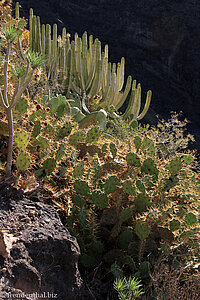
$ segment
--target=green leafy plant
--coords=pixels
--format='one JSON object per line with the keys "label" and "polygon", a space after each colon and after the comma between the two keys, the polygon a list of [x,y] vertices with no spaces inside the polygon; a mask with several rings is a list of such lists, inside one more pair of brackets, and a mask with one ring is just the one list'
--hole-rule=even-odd
{"label": "green leafy plant", "polygon": [[118,292],[118,296],[120,300],[131,300],[136,299],[141,295],[143,294],[141,281],[137,279],[134,277],[129,277],[128,279],[125,277],[121,277],[123,278],[118,278],[115,280],[113,285],[114,289]]}

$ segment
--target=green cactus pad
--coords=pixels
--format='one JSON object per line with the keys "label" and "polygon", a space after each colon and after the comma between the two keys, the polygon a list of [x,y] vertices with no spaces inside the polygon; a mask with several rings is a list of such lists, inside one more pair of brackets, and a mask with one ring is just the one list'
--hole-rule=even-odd
{"label": "green cactus pad", "polygon": [[153,184],[152,180],[151,175],[145,175],[142,180],[143,180],[143,184],[144,183],[146,188],[148,189],[152,189],[150,188],[154,185]]}
{"label": "green cactus pad", "polygon": [[112,175],[114,176],[110,176],[106,181],[104,185],[104,190],[106,194],[114,193],[118,188],[119,186],[119,181],[117,177],[118,176]]}
{"label": "green cactus pad", "polygon": [[111,265],[111,266],[110,270],[114,277],[115,278],[119,278],[123,276],[123,271],[118,264],[114,263]]}
{"label": "green cactus pad", "polygon": [[54,126],[50,125],[52,124],[47,124],[44,128],[44,133],[46,134],[53,135],[55,133],[55,129]]}
{"label": "green cactus pad", "polygon": [[118,243],[120,248],[124,250],[127,250],[128,248],[129,243],[132,241],[133,237],[133,231],[130,229],[128,228],[126,229],[120,234]]}
{"label": "green cactus pad", "polygon": [[127,163],[131,165],[136,167],[140,167],[141,165],[139,157],[134,153],[131,152],[127,154],[126,159]]}
{"label": "green cactus pad", "polygon": [[150,197],[147,195],[143,193],[139,193],[136,197],[134,201],[135,206],[138,212],[141,213],[145,211],[151,206]]}
{"label": "green cactus pad", "polygon": [[106,155],[105,154],[108,150],[108,143],[105,143],[103,144],[101,149],[102,153],[102,154]]}
{"label": "green cactus pad", "polygon": [[68,116],[70,115],[70,111],[71,109],[69,104],[66,100],[64,104],[64,102],[59,105],[56,111],[57,112],[57,116],[59,117],[63,117],[64,115],[68,115]]}
{"label": "green cactus pad", "polygon": [[182,167],[182,163],[180,158],[179,157],[175,157],[167,166],[167,168],[172,175],[174,175],[178,174]]}
{"label": "green cactus pad", "polygon": [[147,223],[138,221],[136,222],[135,231],[140,240],[145,240],[149,235],[151,231],[150,227]]}
{"label": "green cactus pad", "polygon": [[49,158],[45,160],[43,164],[43,169],[45,169],[45,171],[49,172],[47,173],[53,172],[56,167],[56,160],[53,158]]}
{"label": "green cactus pad", "polygon": [[71,145],[76,146],[80,143],[81,143],[85,142],[86,134],[84,132],[80,131],[78,132],[73,133],[75,134],[70,135],[69,140],[68,140]]}
{"label": "green cactus pad", "polygon": [[71,197],[73,204],[81,208],[85,206],[86,204],[86,203],[85,199],[81,196],[77,194],[73,194]]}
{"label": "green cactus pad", "polygon": [[107,207],[108,207],[108,198],[106,194],[101,192],[102,191],[96,191],[92,193],[91,198],[93,202],[95,205],[95,206],[99,207],[103,209]]}
{"label": "green cactus pad", "polygon": [[189,225],[193,225],[197,224],[197,219],[196,215],[190,212],[190,213],[187,214],[185,218],[185,222]]}
{"label": "green cactus pad", "polygon": [[40,134],[41,128],[41,124],[39,120],[35,121],[35,122],[32,133],[32,137],[35,138]]}
{"label": "green cactus pad", "polygon": [[139,191],[143,193],[145,193],[145,187],[142,181],[141,180],[137,180],[136,183],[136,185]]}
{"label": "green cactus pad", "polygon": [[93,268],[95,267],[97,263],[94,257],[91,256],[87,254],[83,254],[80,259],[80,262],[84,267],[90,269],[88,268]]}
{"label": "green cactus pad", "polygon": [[90,190],[90,186],[89,188],[88,182],[87,182],[79,179],[75,181],[74,184],[74,188],[77,194],[79,194],[83,196],[89,196],[91,191]]}
{"label": "green cactus pad", "polygon": [[135,146],[137,150],[139,150],[141,146],[141,138],[139,136],[135,136],[134,141]]}
{"label": "green cactus pad", "polygon": [[89,247],[88,251],[89,255],[99,257],[99,255],[101,255],[103,253],[104,247],[102,242],[100,241],[93,241]]}
{"label": "green cactus pad", "polygon": [[133,210],[134,212],[133,206],[132,206],[125,208],[121,211],[120,216],[120,221],[123,222],[127,221],[129,219],[133,216]]}
{"label": "green cactus pad", "polygon": [[87,132],[86,143],[89,143],[96,142],[99,138],[101,134],[101,130],[100,130],[99,126],[96,126],[92,128]]}
{"label": "green cactus pad", "polygon": [[163,142],[159,142],[161,143],[156,144],[158,148],[159,148],[161,152],[167,155],[169,154],[169,151]]}
{"label": "green cactus pad", "polygon": [[73,175],[74,178],[82,177],[84,172],[84,162],[82,161],[80,162],[79,162],[77,166],[74,168]]}
{"label": "green cactus pad", "polygon": [[134,129],[137,129],[138,127],[138,121],[137,120],[133,120],[135,121],[131,122],[130,126]]}
{"label": "green cactus pad", "polygon": [[36,142],[38,146],[42,149],[48,149],[49,147],[49,140],[41,136],[37,137],[37,142]]}
{"label": "green cactus pad", "polygon": [[25,131],[19,131],[15,133],[14,140],[17,145],[18,148],[23,151],[25,150],[28,144],[29,140],[28,133]]}
{"label": "green cactus pad", "polygon": [[181,161],[182,163],[186,165],[189,165],[194,162],[194,157],[193,156],[188,154],[184,154],[183,156],[182,154]]}
{"label": "green cactus pad", "polygon": [[102,171],[102,169],[98,161],[99,160],[94,160],[92,165],[93,169],[93,175],[92,180],[94,184],[95,184],[97,180],[101,177]]}
{"label": "green cactus pad", "polygon": [[164,184],[164,190],[168,191],[175,186],[176,186],[179,181],[179,180],[176,176],[172,175],[167,179],[165,179]]}
{"label": "green cactus pad", "polygon": [[65,137],[69,136],[72,130],[72,124],[70,122],[66,122],[62,127],[62,128],[59,129],[58,134],[57,133],[58,138],[62,138],[61,139]]}
{"label": "green cactus pad", "polygon": [[17,103],[15,107],[16,110],[21,114],[25,114],[27,111],[28,105],[28,101],[24,98],[20,98]]}
{"label": "green cactus pad", "polygon": [[170,229],[172,232],[180,229],[181,225],[180,221],[176,219],[172,219],[174,220],[170,221]]}
{"label": "green cactus pad", "polygon": [[123,188],[127,194],[134,196],[136,196],[136,188],[133,182],[134,181],[128,180],[127,180],[123,182]]}
{"label": "green cactus pad", "polygon": [[58,161],[62,159],[62,158],[65,154],[65,147],[62,143],[59,147],[58,151],[57,149],[55,160]]}
{"label": "green cactus pad", "polygon": [[16,161],[16,165],[18,170],[23,171],[27,170],[30,165],[31,159],[30,155],[28,154],[30,153],[23,152],[25,153],[21,153],[17,158]]}
{"label": "green cactus pad", "polygon": [[155,161],[153,159],[149,158],[147,158],[143,163],[142,167],[141,168],[142,173],[153,175],[154,179],[158,179],[158,174],[159,172],[157,168],[156,169]]}
{"label": "green cactus pad", "polygon": [[117,150],[116,145],[112,142],[110,144],[110,151],[114,160],[115,156],[116,158]]}
{"label": "green cactus pad", "polygon": [[155,149],[153,140],[150,139],[146,137],[144,137],[142,143],[142,149],[143,151],[147,150],[151,150]]}

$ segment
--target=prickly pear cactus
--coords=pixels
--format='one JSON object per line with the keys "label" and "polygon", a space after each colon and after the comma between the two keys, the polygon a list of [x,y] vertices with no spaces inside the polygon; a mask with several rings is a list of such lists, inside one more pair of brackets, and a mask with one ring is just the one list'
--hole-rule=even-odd
{"label": "prickly pear cactus", "polygon": [[191,213],[188,213],[185,217],[185,221],[187,224],[192,226],[193,225],[197,224],[197,219],[196,215],[190,212]]}
{"label": "prickly pear cactus", "polygon": [[72,130],[72,124],[69,122],[67,122],[58,130],[57,137],[62,139],[63,138],[69,136]]}
{"label": "prickly pear cactus", "polygon": [[145,187],[142,181],[141,180],[137,180],[136,183],[136,185],[139,191],[143,193],[145,193]]}
{"label": "prickly pear cactus", "polygon": [[28,155],[30,154],[25,152],[23,153],[22,153],[17,157],[16,162],[17,169],[20,171],[24,171],[27,170],[30,165],[31,159],[30,155]]}
{"label": "prickly pear cactus", "polygon": [[105,155],[105,154],[108,150],[108,143],[104,143],[102,146],[102,149],[101,150],[103,155]]}
{"label": "prickly pear cactus", "polygon": [[182,154],[181,161],[184,165],[189,165],[194,162],[194,157],[192,155],[188,154],[184,154],[183,156]]}
{"label": "prickly pear cactus", "polygon": [[158,174],[159,172],[157,168],[156,167],[155,161],[153,159],[149,158],[147,158],[143,163],[142,167],[141,168],[142,173],[153,175],[154,179],[158,179]]}
{"label": "prickly pear cactus", "polygon": [[81,208],[85,206],[86,204],[86,200],[81,196],[77,194],[72,194],[71,198],[74,205],[76,205],[76,206]]}
{"label": "prickly pear cactus", "polygon": [[136,167],[140,167],[141,165],[139,157],[138,158],[137,154],[131,152],[127,154],[126,159],[127,163],[131,165]]}
{"label": "prickly pear cactus", "polygon": [[119,181],[117,177],[118,176],[112,175],[114,176],[110,176],[106,181],[104,185],[104,189],[106,195],[107,194],[113,193],[118,189],[119,185]]}
{"label": "prickly pear cactus", "polygon": [[68,140],[71,145],[76,146],[80,143],[81,143],[85,142],[86,134],[84,133],[85,132],[80,131],[76,132],[73,134],[69,136],[69,140]]}
{"label": "prickly pear cactus", "polygon": [[110,144],[110,151],[114,160],[115,156],[116,158],[117,150],[116,145],[112,142]]}
{"label": "prickly pear cactus", "polygon": [[53,172],[55,170],[56,166],[56,160],[53,158],[48,158],[44,161],[43,165],[43,169],[49,173]]}
{"label": "prickly pear cactus", "polygon": [[151,189],[153,185],[153,184],[152,180],[151,175],[146,175],[142,178],[144,179],[142,180],[144,184],[146,189]]}
{"label": "prickly pear cactus", "polygon": [[154,157],[155,155],[155,148],[153,140],[150,139],[146,137],[144,137],[142,143],[142,147],[141,147],[143,151],[147,153],[149,156]]}
{"label": "prickly pear cactus", "polygon": [[55,129],[53,125],[49,124],[46,124],[45,122],[44,128],[44,132],[45,134],[49,134],[51,136],[55,133]]}
{"label": "prickly pear cactus", "polygon": [[123,188],[127,194],[134,196],[136,196],[136,188],[133,182],[134,181],[128,180],[127,180],[123,182]]}
{"label": "prickly pear cactus", "polygon": [[179,180],[176,176],[172,175],[169,177],[170,178],[164,180],[164,190],[168,191],[175,186],[176,186],[179,181]]}
{"label": "prickly pear cactus", "polygon": [[139,221],[137,221],[135,227],[135,231],[140,240],[145,240],[149,235],[151,231],[150,227],[147,223]]}
{"label": "prickly pear cactus", "polygon": [[95,159],[93,162],[92,166],[93,172],[92,180],[93,184],[95,184],[99,178],[100,178],[102,173],[102,169],[99,163],[98,159]]}
{"label": "prickly pear cactus", "polygon": [[141,146],[142,140],[141,142],[141,138],[139,136],[135,136],[134,139],[134,143],[137,150],[139,150]]}
{"label": "prickly pear cactus", "polygon": [[170,229],[172,232],[180,229],[181,228],[181,224],[179,220],[175,219],[174,218],[171,222],[170,220]]}
{"label": "prickly pear cactus", "polygon": [[86,139],[86,143],[90,143],[95,142],[99,139],[101,132],[100,127],[98,126],[96,126],[94,127],[89,130],[88,130]]}
{"label": "prickly pear cactus", "polygon": [[143,193],[138,193],[134,200],[134,202],[135,206],[138,212],[141,213],[145,211],[151,206],[150,197],[147,195]]}
{"label": "prickly pear cactus", "polygon": [[60,161],[65,154],[65,147],[62,143],[59,147],[59,148],[56,153],[55,159],[56,161]]}
{"label": "prickly pear cactus", "polygon": [[131,206],[123,209],[122,210],[119,217],[120,217],[120,221],[123,222],[124,222],[131,218],[134,214],[134,208],[135,207]]}
{"label": "prickly pear cactus", "polygon": [[25,131],[19,131],[15,133],[14,140],[18,148],[23,151],[25,150],[29,142],[29,140],[28,133]]}
{"label": "prickly pear cactus", "polygon": [[41,149],[48,149],[49,147],[49,140],[47,138],[40,136],[38,138],[37,136],[36,143]]}
{"label": "prickly pear cactus", "polygon": [[80,162],[79,162],[77,166],[74,168],[73,175],[74,178],[79,178],[83,176],[84,170],[84,162],[82,161]]}
{"label": "prickly pear cactus", "polygon": [[36,120],[34,125],[32,133],[32,137],[35,138],[40,134],[41,128],[41,124],[39,120]]}
{"label": "prickly pear cactus", "polygon": [[172,160],[171,160],[167,167],[167,168],[172,175],[174,175],[178,174],[182,167],[182,163],[180,158],[178,157],[176,157]]}
{"label": "prickly pear cactus", "polygon": [[90,196],[90,191],[91,193],[90,186],[89,188],[88,182],[79,179],[75,181],[74,184],[74,188],[77,194],[79,194],[83,196]]}
{"label": "prickly pear cactus", "polygon": [[103,209],[107,207],[108,207],[108,198],[106,194],[101,192],[102,191],[94,191],[91,196],[91,198],[93,202],[95,205],[95,206],[99,207]]}
{"label": "prickly pear cactus", "polygon": [[28,102],[25,98],[21,97],[23,98],[20,98],[15,107],[16,110],[21,114],[25,114],[27,111],[28,106]]}
{"label": "prickly pear cactus", "polygon": [[128,248],[129,243],[132,241],[133,237],[133,231],[130,229],[129,228],[125,229],[119,236],[119,240],[118,243],[120,248],[124,250],[127,250]]}

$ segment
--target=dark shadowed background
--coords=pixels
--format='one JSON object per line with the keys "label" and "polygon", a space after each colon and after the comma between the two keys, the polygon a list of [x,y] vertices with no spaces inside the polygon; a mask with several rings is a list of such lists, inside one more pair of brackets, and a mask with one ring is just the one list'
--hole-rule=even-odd
{"label": "dark shadowed background", "polygon": [[156,113],[165,118],[170,117],[170,111],[183,111],[184,115],[192,122],[188,125],[188,130],[195,135],[197,142],[195,146],[200,149],[200,57],[200,0],[194,0],[76,0],[18,0],[21,6],[20,11],[21,16],[28,18],[29,9],[33,8],[35,14],[40,16],[41,22],[50,24],[57,23],[59,28],[59,32],[61,32],[62,27],[66,27],[68,32],[73,36],[76,31],[80,35],[85,31],[99,38],[103,44],[108,43],[109,47],[109,57],[111,62],[118,62],[123,55],[126,60],[126,75],[130,75],[142,85],[143,104],[145,99],[146,91],[151,88],[153,94],[151,108],[146,117],[146,121],[154,123]]}

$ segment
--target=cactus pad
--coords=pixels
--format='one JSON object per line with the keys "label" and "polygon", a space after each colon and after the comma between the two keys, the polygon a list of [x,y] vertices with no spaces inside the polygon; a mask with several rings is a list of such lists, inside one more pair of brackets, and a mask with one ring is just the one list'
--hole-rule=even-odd
{"label": "cactus pad", "polygon": [[139,191],[143,193],[145,193],[145,187],[142,181],[141,180],[137,180],[136,183],[136,185]]}
{"label": "cactus pad", "polygon": [[15,107],[15,109],[19,112],[21,113],[19,114],[25,114],[27,111],[28,105],[28,101],[24,98],[20,98]]}
{"label": "cactus pad", "polygon": [[123,188],[126,193],[133,196],[136,196],[136,189],[134,184],[133,181],[129,180],[127,180],[123,182]]}
{"label": "cactus pad", "polygon": [[50,125],[52,124],[47,124],[44,129],[44,133],[46,134],[53,135],[55,133],[55,129],[54,126]]}
{"label": "cactus pad", "polygon": [[182,167],[182,163],[180,158],[178,157],[176,157],[172,160],[171,160],[167,167],[167,168],[172,175],[174,175],[178,174]]}
{"label": "cactus pad", "polygon": [[25,153],[22,153],[17,157],[16,162],[17,169],[21,171],[25,171],[29,166],[31,161],[31,157],[30,157],[29,153],[23,152]]}
{"label": "cactus pad", "polygon": [[104,190],[106,194],[109,194],[114,192],[118,189],[119,185],[119,181],[117,177],[114,175],[112,176],[110,176],[106,181],[104,185]]}
{"label": "cactus pad", "polygon": [[168,191],[175,186],[176,186],[176,185],[179,181],[179,180],[176,176],[172,175],[167,179],[165,179],[164,184],[165,182],[164,186],[164,190]]}
{"label": "cactus pad", "polygon": [[127,221],[129,219],[133,216],[133,206],[132,206],[125,208],[121,211],[120,216],[120,221],[123,222]]}
{"label": "cactus pad", "polygon": [[25,131],[19,131],[15,133],[14,140],[17,145],[18,148],[23,151],[25,150],[28,144],[29,140],[28,133]]}
{"label": "cactus pad", "polygon": [[96,126],[94,127],[89,130],[88,130],[86,139],[86,143],[89,143],[96,142],[100,136],[101,132],[100,128],[98,127],[100,126]]}
{"label": "cactus pad", "polygon": [[49,147],[49,140],[41,136],[37,137],[37,145],[42,149],[48,149]]}
{"label": "cactus pad", "polygon": [[155,161],[153,159],[149,158],[147,158],[143,163],[142,168],[141,166],[141,171],[144,173],[148,174],[153,175],[154,179],[157,179],[158,178],[158,174],[159,172],[157,168],[156,169]]}
{"label": "cactus pad", "polygon": [[80,259],[80,263],[86,268],[93,268],[95,267],[97,263],[94,257],[91,256],[87,254],[83,254]]}
{"label": "cactus pad", "polygon": [[170,229],[172,232],[177,230],[180,229],[181,225],[180,221],[176,219],[172,219],[174,220],[170,221]]}
{"label": "cactus pad", "polygon": [[196,215],[190,212],[190,213],[187,214],[185,218],[185,222],[189,225],[193,225],[197,224],[197,219]]}
{"label": "cactus pad", "polygon": [[58,161],[62,159],[62,158],[65,154],[65,147],[62,143],[59,147],[59,148],[56,153],[56,158],[55,156],[56,161]]}
{"label": "cactus pad", "polygon": [[40,134],[41,128],[41,124],[39,120],[35,121],[35,122],[32,133],[32,137],[35,138]]}
{"label": "cactus pad", "polygon": [[126,159],[127,163],[131,165],[136,167],[140,167],[141,165],[139,157],[134,153],[131,152],[127,154]]}
{"label": "cactus pad", "polygon": [[74,146],[76,146],[80,143],[84,142],[86,137],[86,134],[84,132],[80,131],[76,132],[74,134],[70,135],[69,139],[69,143]]}
{"label": "cactus pad", "polygon": [[114,160],[115,156],[116,158],[117,150],[116,145],[112,142],[110,144],[110,151]]}
{"label": "cactus pad", "polygon": [[188,154],[184,154],[183,156],[182,154],[181,160],[183,164],[188,165],[192,163],[193,163],[194,159],[194,157],[193,156]]}
{"label": "cactus pad", "polygon": [[135,146],[137,150],[139,150],[141,146],[141,138],[139,136],[135,136],[134,141]]}
{"label": "cactus pad", "polygon": [[92,256],[98,256],[102,254],[104,249],[103,243],[99,241],[93,241],[89,248],[89,254]]}
{"label": "cactus pad", "polygon": [[108,150],[108,143],[104,143],[102,146],[102,150],[101,148],[102,151],[102,154],[105,154]]}
{"label": "cactus pad", "polygon": [[149,235],[151,230],[149,225],[147,223],[143,222],[136,221],[138,222],[136,222],[135,231],[140,240],[145,240]]}
{"label": "cactus pad", "polygon": [[84,198],[77,194],[73,194],[71,197],[73,204],[76,205],[76,206],[81,208],[85,206],[86,202]]}
{"label": "cactus pad", "polygon": [[95,205],[95,206],[99,207],[103,209],[107,207],[108,207],[108,198],[106,194],[101,192],[102,191],[96,191],[92,193],[91,198],[93,202]]}
{"label": "cactus pad", "polygon": [[53,172],[56,166],[56,162],[54,158],[49,158],[45,160],[43,164],[43,169],[45,169],[45,171],[49,172],[47,173]]}
{"label": "cactus pad", "polygon": [[83,196],[89,196],[90,194],[90,188],[88,184],[88,182],[87,182],[79,179],[75,181],[74,184],[74,188],[77,194],[79,194]]}
{"label": "cactus pad", "polygon": [[80,162],[79,162],[77,166],[74,168],[73,175],[74,178],[82,177],[84,172],[84,162],[82,161]]}
{"label": "cactus pad", "polygon": [[135,199],[134,202],[136,208],[139,213],[141,213],[145,211],[151,206],[150,197],[147,195],[143,193],[139,193]]}
{"label": "cactus pad", "polygon": [[58,138],[63,138],[69,136],[72,130],[72,124],[70,122],[66,122],[62,127],[63,128],[60,128],[57,135],[58,135]]}
{"label": "cactus pad", "polygon": [[119,247],[124,250],[128,249],[128,246],[131,241],[132,241],[133,237],[133,231],[130,229],[128,228],[126,229],[120,234],[119,239]]}

